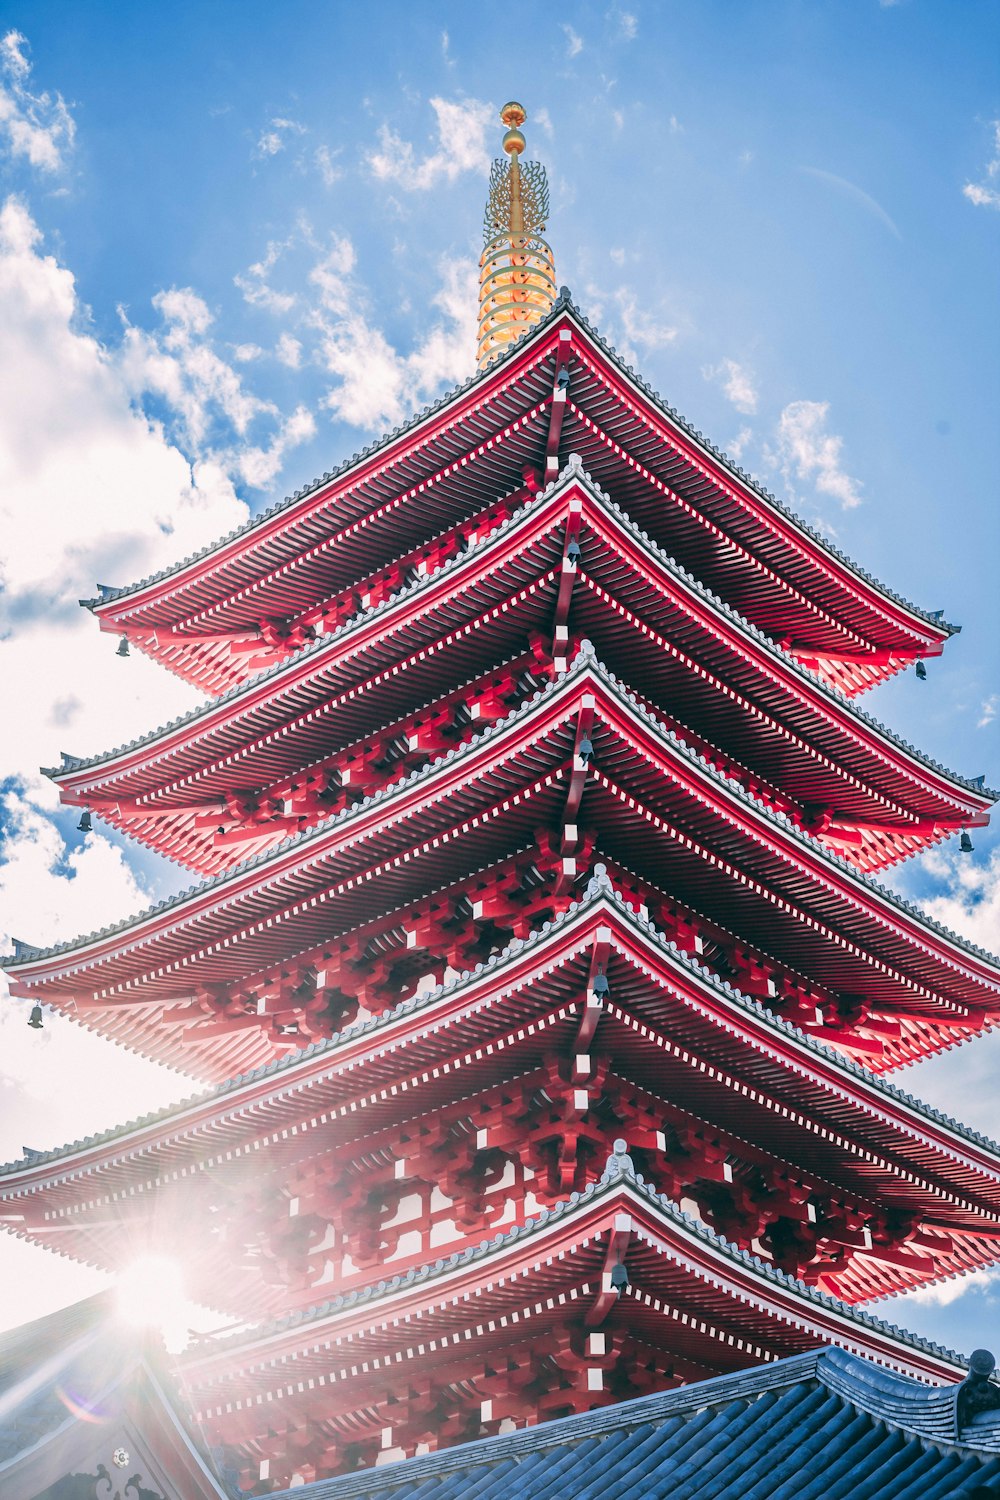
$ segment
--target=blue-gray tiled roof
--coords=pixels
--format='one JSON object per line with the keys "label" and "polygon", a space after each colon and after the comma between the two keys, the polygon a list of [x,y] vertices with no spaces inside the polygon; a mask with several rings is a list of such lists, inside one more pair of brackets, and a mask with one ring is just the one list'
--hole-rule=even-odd
{"label": "blue-gray tiled roof", "polygon": [[954,1387],[933,1390],[837,1350],[826,1350],[493,1438],[282,1492],[296,1500],[490,1500],[981,1500],[1000,1495],[1000,1458],[995,1456],[995,1427],[971,1429],[957,1437],[954,1425]]}

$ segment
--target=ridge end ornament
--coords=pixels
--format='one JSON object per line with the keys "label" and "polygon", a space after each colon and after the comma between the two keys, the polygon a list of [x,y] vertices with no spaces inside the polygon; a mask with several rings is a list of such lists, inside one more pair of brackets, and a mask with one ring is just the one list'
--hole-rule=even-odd
{"label": "ridge end ornament", "polygon": [[542,236],[548,218],[550,202],[547,175],[541,163],[521,160],[527,142],[520,128],[527,116],[522,104],[511,100],[500,111],[501,122],[508,126],[502,140],[503,157],[492,161],[488,197],[484,218],[484,247],[480,260],[480,291],[477,359],[481,370],[546,315],[554,305],[558,296],[552,250]]}

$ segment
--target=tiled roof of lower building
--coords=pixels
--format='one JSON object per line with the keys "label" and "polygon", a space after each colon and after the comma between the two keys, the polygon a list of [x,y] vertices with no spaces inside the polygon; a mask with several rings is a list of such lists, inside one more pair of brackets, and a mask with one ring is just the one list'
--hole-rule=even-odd
{"label": "tiled roof of lower building", "polygon": [[930,1388],[833,1348],[444,1451],[302,1486],[282,1494],[301,1500],[498,1500],[720,1500],[984,1500],[1000,1496],[1000,1411],[960,1433],[956,1431],[956,1387]]}

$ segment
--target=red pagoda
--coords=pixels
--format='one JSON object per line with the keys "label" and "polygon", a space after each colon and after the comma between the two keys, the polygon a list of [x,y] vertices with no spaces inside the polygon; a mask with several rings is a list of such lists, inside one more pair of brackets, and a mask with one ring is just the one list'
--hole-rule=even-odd
{"label": "red pagoda", "polygon": [[63,800],[198,873],[199,884],[126,922],[44,951],[21,944],[8,964],[13,993],[212,1085],[180,1106],[1,1171],[0,1214],[8,1230],[92,1265],[115,1270],[146,1251],[178,1258],[191,1296],[235,1320],[232,1330],[189,1347],[177,1370],[193,1418],[256,1495],[833,1346],[934,1385],[964,1373],[958,1357],[863,1313],[864,1302],[990,1263],[1000,1254],[1000,1156],[994,1145],[889,1082],[894,1070],[989,1028],[1000,1012],[1000,962],[924,916],[877,881],[894,862],[986,822],[995,794],[925,758],[857,706],[861,692],[941,651],[956,627],[907,603],[852,564],[684,423],[596,333],[554,281],[544,171],[522,160],[524,110],[512,103],[491,184],[481,275],[479,373],[464,386],[229,537],[165,573],[86,601],[101,627],[212,695],[206,706],[110,753],[52,770]]}

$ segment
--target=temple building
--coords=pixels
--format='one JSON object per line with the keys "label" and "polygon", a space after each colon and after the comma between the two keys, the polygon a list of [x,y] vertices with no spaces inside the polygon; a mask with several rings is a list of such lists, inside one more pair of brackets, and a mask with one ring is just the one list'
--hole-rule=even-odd
{"label": "temple building", "polygon": [[913,1098],[895,1081],[900,1068],[981,1033],[1000,1015],[1000,962],[895,896],[881,881],[896,862],[986,823],[997,793],[928,759],[864,710],[866,691],[940,653],[957,627],[899,597],[823,540],[682,420],[598,334],[555,279],[545,170],[523,159],[525,110],[511,102],[485,214],[476,376],[321,479],[174,569],[84,602],[123,654],[144,652],[209,695],[206,705],[130,744],[50,770],[63,801],[191,870],[195,885],[124,923],[42,950],[22,941],[4,966],[36,1024],[55,1011],[204,1085],[180,1106],[0,1169],[0,1222],[15,1235],[110,1272],[152,1253],[182,1266],[188,1294],[228,1322],[177,1357],[114,1347],[100,1298],[11,1344],[5,1368],[20,1371],[26,1346],[72,1350],[107,1421],[66,1425],[49,1375],[0,1387],[0,1410],[33,1436],[0,1450],[0,1490],[26,1500],[226,1496],[626,1496],[637,1472],[657,1495],[951,1497],[1000,1494],[1000,1418],[986,1355],[973,1365],[864,1311],[871,1300],[988,1265],[1000,1256],[1000,1153],[994,1143]]}

